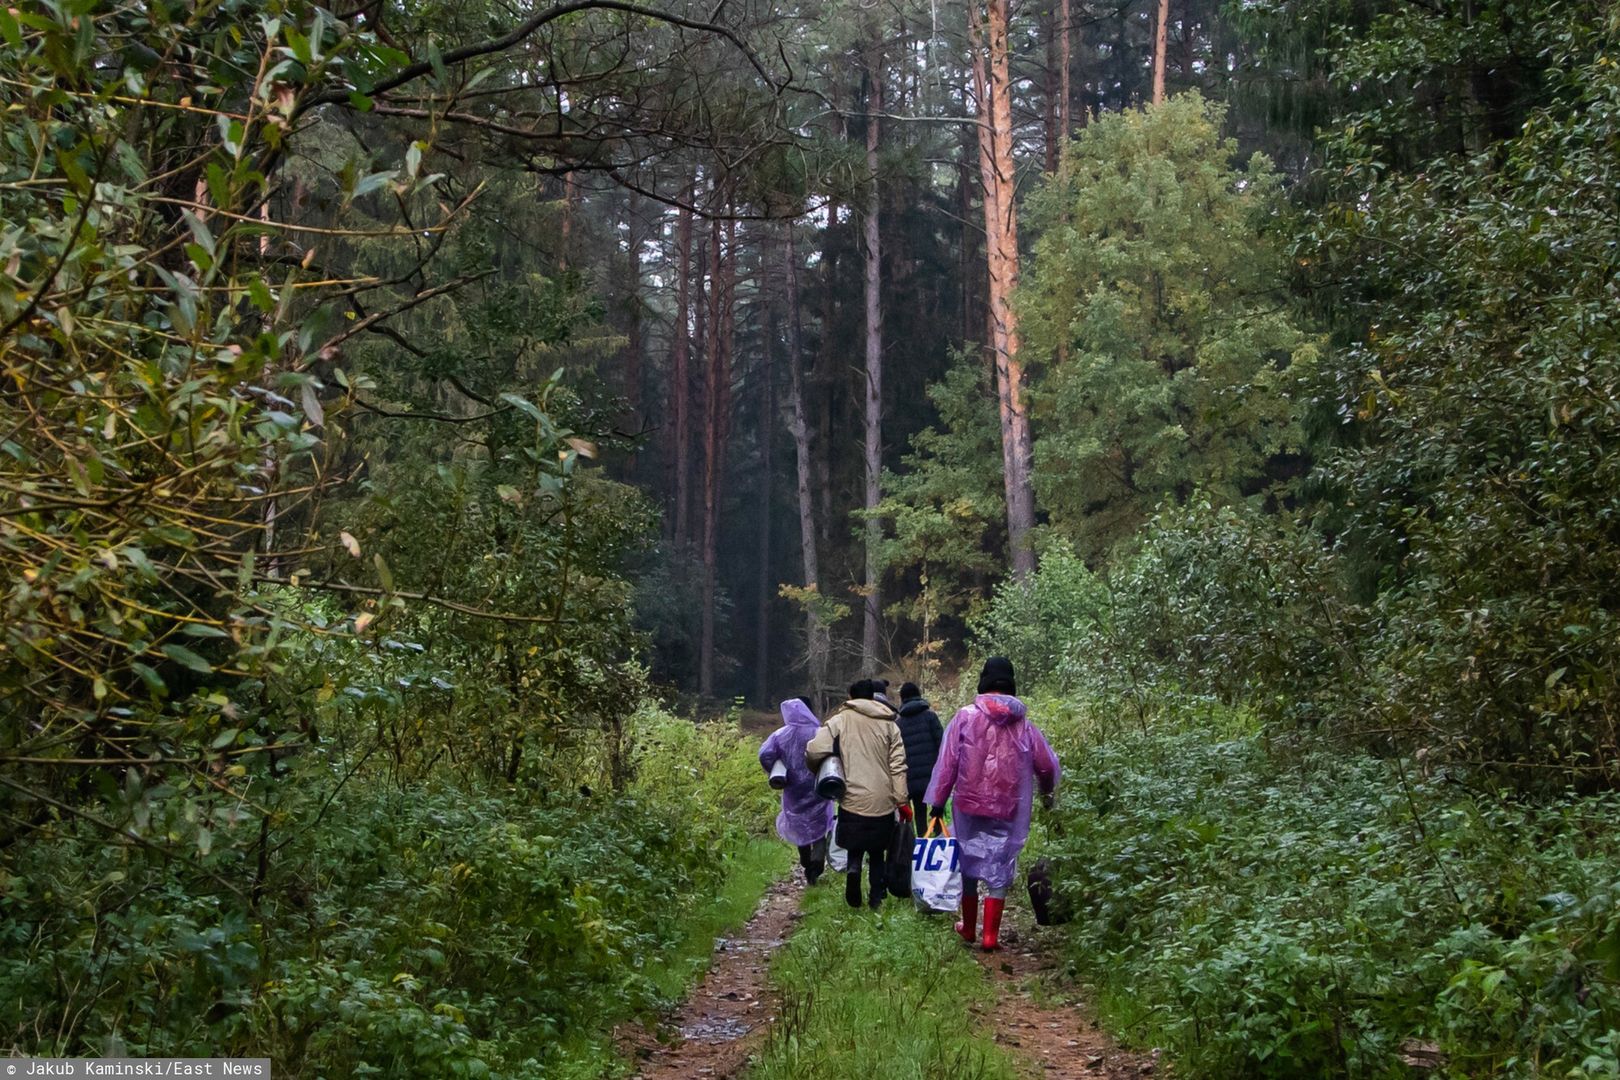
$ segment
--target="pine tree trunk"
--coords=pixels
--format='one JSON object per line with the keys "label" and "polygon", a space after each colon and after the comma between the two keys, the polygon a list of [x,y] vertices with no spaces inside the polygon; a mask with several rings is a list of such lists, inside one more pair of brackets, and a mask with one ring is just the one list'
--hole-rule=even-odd
{"label": "pine tree trunk", "polygon": [[983,230],[974,228],[971,223],[973,176],[972,158],[976,155],[980,134],[977,127],[964,125],[958,163],[956,203],[960,228],[959,259],[959,274],[960,338],[964,343],[973,341],[985,324],[975,316],[981,291],[977,288],[978,269],[984,264],[978,249]]}
{"label": "pine tree trunk", "polygon": [[[761,451],[761,475],[759,505],[760,535],[758,574],[758,599],[756,615],[755,700],[763,708],[769,708],[770,674],[770,611],[774,589],[771,562],[774,459],[772,451],[776,417],[776,400],[774,382],[774,353],[777,335],[776,308],[767,296],[763,300],[765,330],[761,356],[761,399],[759,417],[759,435]],[[761,292],[766,292],[767,276],[762,270]]]}
{"label": "pine tree trunk", "polygon": [[[642,282],[642,222],[638,197],[632,196],[626,217],[630,220],[624,301],[626,342],[623,351],[624,390],[628,416],[628,430],[639,432],[643,425],[643,336],[641,286]],[[626,463],[626,473],[633,483],[638,478],[639,456],[633,445]]]}
{"label": "pine tree trunk", "polygon": [[1044,75],[1043,104],[1044,166],[1045,173],[1055,173],[1058,167],[1061,142],[1065,136],[1060,133],[1059,82],[1059,16],[1055,7],[1046,17],[1046,61]]}
{"label": "pine tree trunk", "polygon": [[[1060,110],[1059,124],[1063,141],[1066,145],[1074,136],[1072,116],[1072,104],[1073,100],[1071,78],[1073,34],[1071,0],[1059,0],[1060,44],[1060,86],[1059,90]],[[1059,364],[1066,362],[1068,355],[1068,344],[1066,339],[1060,339],[1057,346],[1056,359]],[[1089,109],[1083,109],[1082,123]],[[1066,211],[1064,221],[1069,220]]]}
{"label": "pine tree trunk", "polygon": [[834,413],[834,387],[842,381],[838,376],[845,370],[840,358],[833,356],[833,329],[835,312],[835,289],[829,286],[839,279],[841,272],[832,240],[840,211],[840,203],[835,198],[828,203],[828,228],[823,232],[824,245],[819,272],[822,276],[821,339],[815,362],[815,377],[811,389],[816,403],[814,453],[819,537],[823,545],[830,545],[832,523],[834,519],[832,494],[833,458],[832,420]]}
{"label": "pine tree trunk", "polygon": [[1002,444],[1010,562],[1014,578],[1024,578],[1036,568],[1030,534],[1034,524],[1034,503],[1031,479],[1032,448],[1021,366],[1018,359],[1019,341],[1016,314],[1010,302],[1019,274],[1008,40],[1007,0],[987,0],[984,26],[970,25],[980,124],[980,162],[984,192],[991,340],[996,377]]}
{"label": "pine tree trunk", "polygon": [[1167,47],[1167,29],[1169,13],[1169,0],[1158,0],[1153,56],[1152,104],[1157,105],[1165,100],[1165,67]]}
{"label": "pine tree trunk", "polygon": [[677,281],[677,300],[672,352],[672,392],[674,399],[674,431],[672,452],[675,472],[674,543],[678,547],[686,543],[690,535],[689,521],[691,464],[690,369],[690,336],[693,215],[690,205],[696,193],[694,185],[688,187],[686,197],[678,213],[676,239],[675,273]]}
{"label": "pine tree trunk", "polygon": [[566,271],[571,264],[573,241],[573,224],[574,212],[577,195],[577,188],[573,171],[568,169],[563,178],[563,201],[560,237],[560,246],[559,267]]}
{"label": "pine tree trunk", "polygon": [[684,542],[695,550],[701,539],[701,464],[706,445],[708,399],[706,393],[709,322],[708,315],[712,285],[708,278],[710,244],[706,238],[697,241],[695,252],[694,291],[693,299],[694,321],[693,339],[695,352],[693,364],[694,394],[704,394],[701,402],[694,409],[692,438],[695,445],[688,447],[693,469],[699,473],[691,479],[689,494],[691,505],[687,513],[688,529]]}
{"label": "pine tree trunk", "polygon": [[[870,84],[866,138],[866,162],[869,174],[868,204],[864,221],[865,271],[865,314],[864,509],[874,511],[881,498],[882,436],[882,348],[880,197],[878,178],[879,116],[883,107],[881,59],[874,54],[868,64]],[[865,569],[863,607],[862,666],[871,671],[877,662],[881,613],[880,578],[881,522],[870,516],[865,523]]]}
{"label": "pine tree trunk", "polygon": [[1059,0],[1059,128],[1062,141],[1066,144],[1073,136],[1074,130],[1072,122],[1072,86],[1071,79],[1073,34],[1071,0]]}
{"label": "pine tree trunk", "polygon": [[706,698],[714,695],[715,613],[720,496],[729,412],[728,313],[732,291],[726,283],[732,253],[726,244],[719,216],[714,217],[711,230],[709,258],[708,343],[708,374],[705,384],[706,407],[702,552],[703,573],[700,624],[699,693]]}
{"label": "pine tree trunk", "polygon": [[[815,514],[812,493],[812,458],[803,382],[802,320],[798,270],[793,224],[788,222],[785,249],[788,316],[790,428],[795,448],[797,499],[805,589],[819,590],[819,566]],[[806,642],[807,668],[813,694],[819,696],[827,683],[830,654],[830,634],[814,610],[806,610]]]}

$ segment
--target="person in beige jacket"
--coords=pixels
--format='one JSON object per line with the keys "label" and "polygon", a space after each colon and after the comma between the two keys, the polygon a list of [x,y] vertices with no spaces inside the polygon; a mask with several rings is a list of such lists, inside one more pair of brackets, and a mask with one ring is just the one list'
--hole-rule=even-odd
{"label": "person in beige jacket", "polygon": [[834,834],[837,843],[849,852],[845,897],[851,907],[861,906],[861,862],[864,855],[870,867],[869,906],[879,909],[887,888],[887,860],[896,824],[896,810],[908,821],[913,813],[909,805],[904,744],[892,707],[875,700],[873,680],[862,680],[850,686],[850,698],[830,718],[806,746],[806,762],[813,773],[836,751],[841,755],[845,783]]}

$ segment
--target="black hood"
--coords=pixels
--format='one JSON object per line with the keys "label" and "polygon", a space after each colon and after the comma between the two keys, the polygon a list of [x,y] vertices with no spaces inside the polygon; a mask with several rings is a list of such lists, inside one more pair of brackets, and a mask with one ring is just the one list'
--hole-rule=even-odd
{"label": "black hood", "polygon": [[915,698],[904,703],[899,710],[900,715],[908,716],[929,710],[930,706],[929,702],[923,698]]}

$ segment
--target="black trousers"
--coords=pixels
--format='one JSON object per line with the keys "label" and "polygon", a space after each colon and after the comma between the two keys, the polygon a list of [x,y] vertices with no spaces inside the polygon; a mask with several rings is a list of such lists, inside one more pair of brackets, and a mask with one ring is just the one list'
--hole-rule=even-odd
{"label": "black trousers", "polygon": [[926,802],[922,794],[911,795],[910,801],[913,812],[913,824],[919,837],[926,828],[928,809]]}
{"label": "black trousers", "polygon": [[879,849],[849,849],[848,854],[848,867],[846,879],[846,902],[852,907],[861,907],[861,864],[864,857],[869,867],[869,905],[875,909],[879,907],[887,893],[887,870],[888,848]]}
{"label": "black trousers", "polygon": [[814,885],[824,871],[828,850],[828,840],[824,838],[810,845],[801,845],[797,847],[800,863],[805,873],[807,882]]}

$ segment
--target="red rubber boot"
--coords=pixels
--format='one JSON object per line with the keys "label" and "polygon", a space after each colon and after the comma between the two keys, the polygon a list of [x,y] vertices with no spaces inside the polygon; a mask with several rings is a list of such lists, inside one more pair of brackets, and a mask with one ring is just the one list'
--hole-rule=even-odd
{"label": "red rubber boot", "polygon": [[984,901],[984,921],[982,945],[985,952],[993,952],[999,948],[999,932],[1005,905],[1005,898],[986,897]]}
{"label": "red rubber boot", "polygon": [[970,945],[975,943],[977,937],[976,928],[979,900],[977,895],[965,896],[961,902],[961,909],[962,919],[955,924],[955,931]]}

